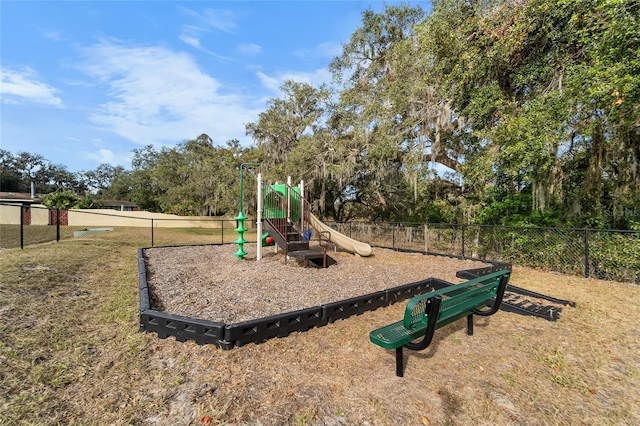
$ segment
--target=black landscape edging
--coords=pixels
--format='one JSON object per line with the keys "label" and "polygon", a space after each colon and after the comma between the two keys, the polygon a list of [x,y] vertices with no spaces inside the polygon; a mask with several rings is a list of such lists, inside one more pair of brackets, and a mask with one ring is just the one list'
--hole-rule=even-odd
{"label": "black landscape edging", "polygon": [[428,278],[426,279],[407,284],[402,285],[385,290],[387,297],[388,304],[390,305],[430,291],[433,289],[433,278]]}
{"label": "black landscape edging", "polygon": [[[158,337],[163,339],[173,335],[177,341],[193,340],[199,344],[213,344],[224,349],[231,349],[231,347],[224,347],[225,324],[221,322],[215,322],[206,320],[202,320],[158,311],[151,309],[150,295],[147,282],[146,263],[143,251],[148,248],[140,248],[138,251],[138,264],[140,317],[139,315],[140,327],[140,331],[153,332],[157,333]],[[167,246],[170,247],[184,247],[182,246]]]}
{"label": "black landscape edging", "polygon": [[[150,309],[150,302],[148,292],[146,273],[146,266],[145,262],[143,249],[138,249],[138,269],[139,275],[140,297],[140,311],[141,313],[149,309]],[[144,330],[142,324],[140,324],[140,331]]]}
{"label": "black landscape edging", "polygon": [[359,315],[367,311],[373,311],[380,307],[384,307],[389,305],[386,293],[384,290],[365,295],[352,298],[336,302],[329,303],[321,305],[323,318],[329,323],[333,323],[336,319],[344,319],[354,315]]}
{"label": "black landscape edging", "polygon": [[141,328],[148,332],[156,332],[159,338],[163,339],[173,335],[177,341],[183,342],[187,340],[193,340],[198,344],[213,344],[224,349],[231,349],[224,347],[225,324],[220,322],[215,322],[166,313],[148,309],[140,314],[140,318]]}
{"label": "black landscape edging", "polygon": [[278,337],[282,338],[287,336],[292,332],[299,332],[306,331],[311,328],[326,325],[327,321],[322,316],[322,307],[313,307],[286,313],[232,324],[225,327],[224,342],[229,345],[239,347],[252,342],[257,344],[262,343],[271,338]]}
{"label": "black landscape edging", "polygon": [[490,264],[492,266],[480,268],[457,271],[455,276],[458,278],[471,280],[478,277],[502,270],[512,270],[512,264],[504,262],[457,255],[433,252],[399,248],[383,246],[375,246],[378,247],[383,248],[405,253],[419,253],[425,255],[447,257],[462,260],[467,260],[481,262]]}
{"label": "black landscape edging", "polygon": [[[258,344],[275,337],[286,337],[292,332],[303,332],[315,327],[320,327],[339,319],[344,319],[396,303],[438,288],[454,284],[437,278],[430,278],[361,296],[282,314],[231,324],[198,319],[162,312],[151,309],[150,297],[146,274],[146,265],[144,255],[145,248],[140,248],[138,252],[140,299],[140,331],[155,332],[161,339],[172,335],[179,341],[193,340],[198,344],[213,344],[220,348],[229,350],[236,346],[240,347],[248,343]],[[396,251],[418,253],[441,256],[465,260],[474,260],[491,264],[491,267],[457,272],[460,273],[488,273],[503,269],[511,269],[511,265],[503,263],[443,254],[391,248]],[[169,247],[185,247],[183,246],[165,246]]]}

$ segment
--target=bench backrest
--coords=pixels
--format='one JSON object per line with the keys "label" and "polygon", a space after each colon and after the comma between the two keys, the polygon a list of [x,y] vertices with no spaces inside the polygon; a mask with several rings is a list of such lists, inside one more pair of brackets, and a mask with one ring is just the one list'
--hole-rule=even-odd
{"label": "bench backrest", "polygon": [[470,312],[483,306],[489,298],[496,297],[501,278],[511,272],[507,270],[502,270],[470,280],[464,283],[450,286],[412,298],[406,307],[403,322],[404,327],[410,330],[424,327],[429,319],[426,314],[429,310],[429,306],[437,296],[441,297],[441,302],[438,317],[438,326],[444,325],[461,317]]}

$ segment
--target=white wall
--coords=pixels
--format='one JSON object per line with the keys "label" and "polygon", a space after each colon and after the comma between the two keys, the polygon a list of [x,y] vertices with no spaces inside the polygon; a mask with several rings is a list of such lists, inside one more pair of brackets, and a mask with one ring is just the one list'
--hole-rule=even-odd
{"label": "white wall", "polygon": [[96,226],[127,226],[150,227],[151,223],[150,219],[154,219],[154,227],[175,228],[195,227],[204,228],[220,228],[222,224],[219,219],[225,219],[224,228],[230,228],[235,227],[235,220],[226,218],[198,217],[188,217],[158,213],[153,213],[142,211],[127,211],[123,212],[107,209],[91,209],[89,210],[69,210],[69,226],[95,227]]}
{"label": "white wall", "polygon": [[39,205],[37,206],[43,208],[31,208],[31,225],[49,225],[49,210],[43,206]]}
{"label": "white wall", "polygon": [[[141,211],[119,211],[108,209],[74,209],[68,211],[68,225],[76,227],[107,227],[116,226],[151,227],[150,219],[154,219],[153,227],[164,228],[180,228],[191,227],[216,229],[221,227],[223,219],[225,229],[235,228],[236,222],[234,218],[212,217],[189,217]],[[0,205],[0,223],[20,225],[20,205]],[[48,225],[49,221],[48,209],[41,205],[35,205],[31,210],[31,225]],[[252,228],[252,219],[248,218],[245,222],[245,227]]]}
{"label": "white wall", "polygon": [[3,224],[20,225],[20,205],[0,205],[0,223]]}

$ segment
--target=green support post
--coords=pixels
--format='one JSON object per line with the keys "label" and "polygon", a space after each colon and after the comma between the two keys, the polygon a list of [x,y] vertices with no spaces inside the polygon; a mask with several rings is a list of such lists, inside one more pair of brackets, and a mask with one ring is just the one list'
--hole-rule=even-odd
{"label": "green support post", "polygon": [[238,215],[235,219],[236,219],[238,223],[238,227],[233,230],[239,234],[239,238],[233,242],[238,245],[238,250],[234,254],[240,259],[244,259],[244,257],[247,253],[244,251],[243,246],[247,241],[244,238],[243,234],[247,230],[244,226],[244,222],[246,218],[241,210]]}
{"label": "green support post", "polygon": [[240,176],[239,213],[236,219],[238,223],[238,227],[233,230],[239,234],[238,239],[234,243],[238,245],[238,250],[234,254],[240,259],[244,259],[244,257],[247,253],[244,251],[243,246],[247,241],[244,238],[243,233],[247,230],[244,226],[244,221],[246,220],[246,216],[243,213],[243,166],[259,166],[259,163],[244,163],[240,165]]}

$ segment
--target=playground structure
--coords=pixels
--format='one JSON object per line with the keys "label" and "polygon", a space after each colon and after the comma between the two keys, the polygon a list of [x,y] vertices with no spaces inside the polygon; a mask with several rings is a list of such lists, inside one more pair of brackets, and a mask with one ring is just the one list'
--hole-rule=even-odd
{"label": "playground structure", "polygon": [[[147,282],[144,249],[139,249],[138,256],[140,296],[140,331],[156,332],[161,339],[172,335],[179,341],[192,340],[199,344],[213,344],[222,349],[230,349],[250,343],[260,343],[275,337],[285,337],[293,332],[300,332],[383,307],[430,292],[456,288],[456,284],[436,278],[428,278],[406,284],[391,283],[393,287],[340,301],[327,303],[299,310],[232,324],[186,317],[156,310],[152,305],[151,290]],[[365,257],[372,255],[371,246],[348,237],[330,228],[311,214],[309,205],[304,196],[304,182],[293,188],[289,177],[286,184],[263,185],[260,172],[258,176],[257,222],[258,234],[263,239],[272,238],[277,246],[284,251],[285,259],[292,257],[303,260],[306,266],[310,260],[325,269],[333,260],[327,255],[327,247],[333,244],[347,251]],[[513,286],[508,284],[501,301],[496,297],[483,301],[487,306],[506,311],[555,321],[564,307],[576,307],[574,302],[550,297]],[[500,271],[511,270],[511,264],[502,262],[451,255],[410,250],[393,249],[400,252],[411,252],[485,262],[487,266],[479,269],[460,270],[455,274],[459,278],[474,280]],[[246,163],[241,166],[240,211],[237,218],[238,250],[233,254],[242,260],[246,254],[243,249],[246,217],[242,210],[242,166],[257,164]],[[311,250],[309,244],[315,232],[320,250]],[[259,238],[257,246],[257,260],[262,259],[262,245]],[[263,233],[263,225],[269,237]]]}
{"label": "playground structure", "polygon": [[[310,261],[321,267],[326,267],[335,262],[327,254],[327,248],[332,244],[342,249],[360,256],[367,257],[373,253],[370,245],[353,239],[329,227],[311,213],[309,204],[304,195],[304,181],[300,181],[299,185],[293,187],[289,176],[286,184],[263,185],[261,173],[258,173],[257,208],[257,227],[262,243],[258,243],[257,260],[262,259],[262,248],[266,243],[266,239],[270,237],[273,241],[285,253],[285,262],[290,256],[304,261],[305,265]],[[244,223],[246,217],[242,210],[242,167],[241,165],[240,194],[240,212],[236,218],[238,225],[235,230],[239,236],[235,242],[238,246],[238,250],[234,253],[239,259],[243,259],[246,254],[242,245],[247,242],[242,235],[246,230]],[[310,244],[315,233],[320,250],[311,249]],[[263,227],[268,232],[263,235]],[[255,163],[244,163],[248,165],[255,165]]]}

